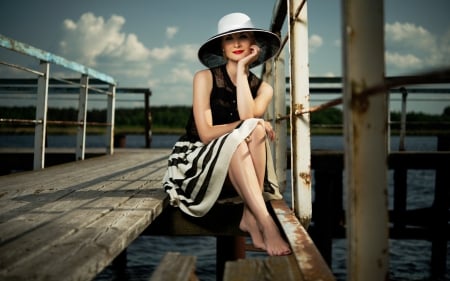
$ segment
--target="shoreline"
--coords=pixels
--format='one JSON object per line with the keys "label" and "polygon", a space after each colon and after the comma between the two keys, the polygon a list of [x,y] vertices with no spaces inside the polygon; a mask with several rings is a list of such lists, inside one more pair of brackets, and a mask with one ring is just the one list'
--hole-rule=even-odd
{"label": "shoreline", "polygon": [[[34,134],[34,127],[24,126],[22,127],[0,127],[0,135],[30,135]],[[447,130],[425,129],[407,130],[406,136],[432,136],[447,135],[449,134]],[[47,127],[47,134],[58,135],[76,135],[77,131],[77,127]],[[115,127],[115,135],[125,135],[129,134],[138,135],[144,135],[145,133],[144,128],[138,127]],[[152,135],[181,135],[185,132],[184,128],[152,128]],[[343,132],[341,128],[313,128],[311,130],[311,135],[337,135],[335,136],[343,135]],[[94,135],[105,134],[105,129],[98,127],[87,128],[87,135]],[[400,130],[395,129],[391,131],[391,136],[396,136],[400,135]]]}

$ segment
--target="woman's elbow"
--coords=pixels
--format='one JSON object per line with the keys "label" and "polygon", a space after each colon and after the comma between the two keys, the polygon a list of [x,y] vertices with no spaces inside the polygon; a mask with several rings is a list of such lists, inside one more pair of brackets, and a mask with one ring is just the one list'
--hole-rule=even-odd
{"label": "woman's elbow", "polygon": [[206,145],[207,144],[212,141],[212,140],[211,136],[209,136],[206,134],[199,134],[200,141],[204,144]]}
{"label": "woman's elbow", "polygon": [[249,112],[247,113],[241,113],[239,114],[240,120],[245,120],[249,119],[254,118],[256,117],[254,113]]}

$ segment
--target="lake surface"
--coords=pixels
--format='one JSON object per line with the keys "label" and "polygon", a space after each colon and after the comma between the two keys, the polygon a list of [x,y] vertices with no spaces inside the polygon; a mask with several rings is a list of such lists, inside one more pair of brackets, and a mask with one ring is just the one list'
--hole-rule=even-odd
{"label": "lake surface", "polygon": [[[128,250],[128,265],[125,275],[118,279],[110,267],[103,271],[95,280],[99,281],[116,280],[147,280],[164,255],[168,251],[174,251],[197,256],[197,274],[202,281],[215,281],[215,265],[216,251],[215,246],[216,240],[212,237],[159,237],[141,236],[131,244]],[[389,276],[390,280],[407,280],[422,281],[429,280],[431,253],[431,242],[420,240],[396,240],[390,239],[390,271]],[[435,172],[426,170],[409,170],[408,175],[408,192],[407,203],[408,209],[427,207],[431,205],[433,201]],[[346,239],[333,239],[332,270],[338,280],[346,280]],[[425,136],[406,137],[406,149],[414,151],[435,151],[437,147],[437,138]],[[312,149],[331,150],[343,150],[343,138],[339,136],[312,136],[311,143]],[[33,147],[33,136],[28,135],[0,135],[0,147]],[[75,147],[75,136],[48,136],[48,147]],[[175,135],[154,135],[152,143],[152,148],[170,148],[179,137]],[[145,146],[145,140],[143,135],[126,135],[126,147],[133,148],[141,148]],[[86,141],[87,147],[104,147],[104,136],[88,136]],[[389,171],[389,207],[392,208],[392,184],[393,174]],[[398,150],[399,137],[391,137],[391,151]],[[447,273],[443,280],[450,280],[450,258],[447,258]],[[263,257],[266,255],[249,253],[248,256]],[[283,194],[289,202],[290,194]],[[450,243],[447,243],[448,254],[450,252]],[[288,175],[288,185],[290,180]]]}

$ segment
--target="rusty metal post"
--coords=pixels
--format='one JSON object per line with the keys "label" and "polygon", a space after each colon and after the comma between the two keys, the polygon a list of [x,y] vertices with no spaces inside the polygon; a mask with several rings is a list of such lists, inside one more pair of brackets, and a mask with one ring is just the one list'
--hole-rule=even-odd
{"label": "rusty metal post", "polygon": [[[275,121],[274,128],[276,135],[276,141],[275,139],[276,146],[274,151],[275,155],[275,168],[278,179],[279,186],[282,193],[285,191],[287,183],[287,165],[286,161],[287,155],[287,131],[286,120],[284,119],[279,121]],[[283,48],[275,61],[274,68],[274,73],[276,77],[274,83],[274,114],[275,118],[281,117],[286,115],[286,93],[285,70],[285,52]]]}
{"label": "rusty metal post", "polygon": [[[405,223],[404,216],[406,212],[407,206],[407,169],[398,167],[394,172],[394,218],[393,216],[394,224],[394,231],[401,233],[405,227]],[[402,94],[401,118],[399,148],[399,151],[405,151],[406,122],[406,118],[407,112],[406,113],[407,90],[403,87],[401,87],[400,90]]]}
{"label": "rusty metal post", "polygon": [[150,148],[151,147],[152,137],[152,128],[151,130],[152,124],[152,117],[150,107],[150,98],[151,92],[149,91],[145,93],[145,140],[145,146],[146,148]]}
{"label": "rusty metal post", "polygon": [[76,160],[84,160],[85,152],[86,135],[87,109],[89,78],[86,74],[82,74],[80,84],[80,91],[78,107],[78,116],[77,121],[83,123],[77,127],[76,151]]}
{"label": "rusty metal post", "polygon": [[400,151],[404,151],[405,149],[405,145],[406,127],[406,121],[407,111],[406,107],[407,103],[407,97],[408,93],[406,89],[407,88],[401,87],[400,90],[402,94],[402,98],[401,115],[401,121],[400,136],[399,149]]}
{"label": "rusty metal post", "polygon": [[116,88],[115,84],[110,84],[107,97],[107,123],[108,123],[106,135],[106,140],[107,144],[106,145],[107,149],[106,154],[110,155],[114,154],[114,137],[115,115],[115,106]]}
{"label": "rusty metal post", "polygon": [[[450,204],[450,191],[448,187],[450,186],[450,175],[448,172],[448,166],[443,167],[436,168],[435,183],[435,192],[434,201],[431,209],[433,218],[431,221],[431,240],[432,244],[431,251],[431,280],[438,280],[446,275],[447,268],[448,250],[447,250],[449,230],[448,229],[448,212]],[[438,137],[438,144],[437,151],[450,151],[450,134],[443,134]]]}
{"label": "rusty metal post", "polygon": [[48,102],[49,73],[50,65],[47,61],[41,61],[40,64],[42,74],[38,78],[37,92],[36,111],[36,118],[37,122],[35,127],[34,148],[33,170],[43,169],[45,166],[45,149],[47,120]]}
{"label": "rusty metal post", "polygon": [[387,161],[388,97],[386,92],[381,92],[377,95],[364,95],[363,91],[372,86],[384,83],[385,66],[384,61],[384,29],[383,1],[347,0],[343,2],[343,77],[344,95],[343,99],[345,148],[345,186],[347,190],[347,231],[348,247],[347,258],[348,280],[357,280],[372,281],[387,280],[389,267],[387,179]]}
{"label": "rusty metal post", "polygon": [[288,8],[289,14],[289,32],[291,56],[290,58],[291,80],[291,112],[296,113],[291,115],[291,169],[292,193],[293,207],[296,214],[303,226],[307,228],[311,220],[312,213],[311,192],[311,164],[309,113],[295,116],[297,112],[309,111],[309,73],[308,50],[308,36],[307,5],[306,0],[302,1],[298,0],[290,0]]}
{"label": "rusty metal post", "polygon": [[[262,76],[263,81],[264,81],[273,86],[274,84],[275,77],[274,76],[274,71],[273,60],[270,60],[265,63],[265,70]],[[274,104],[274,99],[272,99],[272,100],[268,106],[264,116],[265,120],[272,120],[270,121],[272,125],[273,127],[274,125],[274,121],[273,123],[275,111]],[[274,151],[274,143],[270,142],[270,147],[273,154]]]}

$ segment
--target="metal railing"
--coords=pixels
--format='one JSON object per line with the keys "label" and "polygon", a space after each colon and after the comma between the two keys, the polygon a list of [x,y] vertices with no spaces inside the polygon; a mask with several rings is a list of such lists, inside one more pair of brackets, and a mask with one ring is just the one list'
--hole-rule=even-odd
{"label": "metal railing", "polygon": [[[310,107],[309,67],[308,62],[308,25],[306,0],[295,0],[283,1],[279,0],[275,4],[271,25],[271,31],[280,34],[283,26],[287,21],[288,33],[283,39],[282,49],[273,62],[268,62],[263,69],[263,78],[274,85],[274,99],[272,108],[266,117],[273,121],[277,136],[286,136],[286,120],[290,120],[291,134],[291,171],[293,209],[302,224],[307,228],[312,217],[311,184],[310,114],[323,109],[339,105],[343,105],[345,170],[344,185],[347,191],[347,201],[346,224],[348,244],[347,256],[348,280],[383,280],[388,276],[389,264],[387,186],[387,160],[389,152],[389,121],[388,92],[394,88],[413,84],[450,83],[450,69],[444,69],[407,77],[385,78],[383,25],[384,26],[383,12],[376,13],[372,11],[383,11],[383,1],[343,1],[343,22],[342,26],[343,48],[343,61],[342,96],[314,107]],[[286,177],[286,140],[277,139],[275,154],[277,175],[282,179]],[[290,113],[286,114],[285,97],[285,78],[284,67],[285,47],[289,40],[290,100]]]}
{"label": "metal railing", "polygon": [[[150,97],[152,93],[149,88],[125,87],[116,87],[116,109],[120,104],[138,102],[144,106],[144,115],[145,126],[144,130],[145,140],[145,147],[150,149],[152,138],[152,122],[150,106]],[[34,97],[37,91],[37,79],[31,78],[0,78],[0,106],[5,100],[8,101],[14,100],[16,104]],[[68,84],[57,79],[49,78],[49,100],[55,102],[63,102],[63,107],[67,108],[72,107],[74,102],[78,100],[77,96],[79,89],[76,85],[79,79],[66,79],[71,83]],[[97,79],[90,79],[89,98],[90,104],[94,109],[105,102],[104,95],[97,90],[108,91],[107,84]],[[0,124],[7,124],[34,125],[37,121],[34,119],[23,120],[16,118],[4,118],[0,113]],[[75,126],[82,125],[83,122],[62,120],[52,120],[48,119],[46,124],[61,126]],[[86,121],[87,126],[92,126],[103,127],[110,124],[103,122]],[[91,86],[96,84],[96,89]],[[114,146],[117,146],[116,141],[114,141]]]}
{"label": "metal railing", "polygon": [[[307,228],[311,220],[312,212],[311,177],[311,154],[309,113],[296,116],[290,113],[286,117],[286,101],[285,94],[286,90],[285,77],[290,76],[290,105],[291,111],[306,111],[310,109],[309,95],[308,38],[307,15],[307,1],[277,1],[275,5],[271,25],[271,31],[280,35],[288,14],[288,33],[282,39],[282,47],[279,53],[274,59],[274,63],[268,61],[263,68],[263,77],[274,85],[274,96],[273,105],[266,118],[274,121],[274,128],[277,135],[275,153],[275,164],[278,177],[282,180],[286,177],[286,139],[286,120],[289,119],[291,132],[291,174],[293,208],[301,223]],[[289,63],[290,75],[285,74],[285,48],[289,40],[290,59]],[[279,183],[283,187],[285,182]]]}
{"label": "metal railing", "polygon": [[[72,125],[77,125],[77,136],[75,152],[76,160],[83,160],[85,155],[86,141],[86,127],[88,123],[86,121],[88,105],[88,95],[89,91],[94,91],[100,93],[105,94],[107,98],[107,113],[106,122],[102,125],[106,126],[106,154],[113,154],[114,147],[113,143],[114,139],[114,120],[116,88],[116,82],[112,77],[77,63],[68,60],[64,58],[17,41],[7,37],[0,35],[0,46],[11,51],[39,60],[39,69],[37,70],[22,66],[1,61],[2,65],[37,75],[36,90],[36,114],[34,120],[0,120],[3,123],[29,123],[35,125],[34,136],[34,152],[33,169],[41,169],[45,167],[45,155],[46,145],[45,145],[47,125],[50,123],[47,119],[48,103],[48,98],[50,86],[50,66],[53,65],[62,67],[67,71],[73,71],[81,75],[80,79],[76,81],[68,79],[58,78],[51,79],[70,85],[78,91],[78,114],[77,121],[72,123]],[[95,79],[108,87],[105,89],[90,86],[90,79]],[[55,120],[54,122],[62,123],[62,121]]]}

